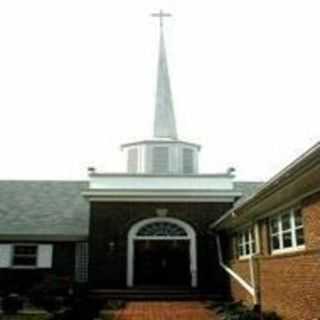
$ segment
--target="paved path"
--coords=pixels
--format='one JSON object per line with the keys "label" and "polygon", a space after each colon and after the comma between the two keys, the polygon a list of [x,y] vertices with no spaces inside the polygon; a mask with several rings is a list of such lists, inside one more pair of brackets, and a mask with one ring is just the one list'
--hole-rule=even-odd
{"label": "paved path", "polygon": [[215,312],[206,308],[206,304],[201,302],[130,302],[124,309],[119,311],[113,319],[116,320],[220,320],[221,318],[217,316]]}

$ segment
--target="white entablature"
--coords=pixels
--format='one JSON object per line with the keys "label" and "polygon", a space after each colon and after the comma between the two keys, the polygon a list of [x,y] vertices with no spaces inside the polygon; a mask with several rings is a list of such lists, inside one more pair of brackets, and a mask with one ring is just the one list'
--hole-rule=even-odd
{"label": "white entablature", "polygon": [[235,191],[233,182],[234,176],[229,173],[222,174],[184,175],[156,175],[134,174],[114,174],[90,173],[90,180],[89,189],[82,194],[90,201],[176,201],[183,202],[188,201],[201,202],[205,201],[210,202],[232,202],[241,195],[239,192]]}

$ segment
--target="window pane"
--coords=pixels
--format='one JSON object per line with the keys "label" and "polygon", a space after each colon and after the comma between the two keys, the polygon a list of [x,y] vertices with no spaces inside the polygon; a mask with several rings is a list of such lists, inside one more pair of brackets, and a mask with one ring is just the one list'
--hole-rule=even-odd
{"label": "window pane", "polygon": [[246,244],[245,249],[245,254],[248,255],[250,254],[250,248],[249,244]]}
{"label": "window pane", "polygon": [[245,242],[249,242],[249,232],[245,232]]}
{"label": "window pane", "polygon": [[187,236],[187,232],[181,227],[180,226],[170,222],[154,222],[148,224],[144,226],[137,232],[137,236],[163,236],[167,237],[182,236]]}
{"label": "window pane", "polygon": [[272,248],[275,250],[280,249],[280,245],[279,238],[278,236],[273,236],[272,239]]}
{"label": "window pane", "polygon": [[278,233],[279,229],[278,219],[272,219],[271,222],[271,233],[276,234],[274,233]]}
{"label": "window pane", "polygon": [[301,211],[297,211],[295,214],[295,226],[302,226],[303,224],[302,214]]}
{"label": "window pane", "polygon": [[21,256],[15,256],[14,259],[13,264],[16,266],[35,266],[36,264],[36,259],[35,257]]}
{"label": "window pane", "polygon": [[296,239],[297,245],[303,245],[304,243],[304,237],[303,230],[304,229],[300,228],[296,230]]}
{"label": "window pane", "polygon": [[243,256],[244,255],[243,246],[239,246],[239,256]]}
{"label": "window pane", "polygon": [[287,233],[283,233],[283,247],[286,248],[292,247],[292,233],[290,232],[285,232]]}
{"label": "window pane", "polygon": [[14,250],[15,255],[36,255],[37,251],[37,247],[35,246],[22,246],[18,245],[20,246],[15,246],[15,252]]}
{"label": "window pane", "polygon": [[286,214],[282,216],[281,219],[282,225],[282,229],[283,231],[288,230],[290,230],[291,226],[290,218],[290,214]]}

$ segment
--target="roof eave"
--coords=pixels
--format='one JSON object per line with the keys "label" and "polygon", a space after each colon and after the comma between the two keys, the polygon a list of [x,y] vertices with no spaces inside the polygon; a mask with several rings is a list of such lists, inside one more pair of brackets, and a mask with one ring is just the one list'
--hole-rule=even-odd
{"label": "roof eave", "polygon": [[307,170],[320,163],[320,142],[318,142],[299,157],[291,163],[258,189],[257,192],[247,198],[243,201],[238,202],[233,208],[228,211],[216,221],[210,225],[210,229],[220,229],[227,228],[232,218],[237,216],[247,208],[268,197],[278,190],[284,187],[294,179],[304,174]]}

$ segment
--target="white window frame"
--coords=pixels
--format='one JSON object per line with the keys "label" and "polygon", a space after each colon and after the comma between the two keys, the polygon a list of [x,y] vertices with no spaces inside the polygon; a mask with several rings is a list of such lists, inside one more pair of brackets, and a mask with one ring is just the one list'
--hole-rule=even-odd
{"label": "white window frame", "polygon": [[[198,286],[197,251],[197,240],[196,233],[192,226],[185,222],[175,218],[163,217],[156,217],[143,220],[138,222],[132,226],[128,233],[127,242],[127,287],[134,287],[134,275],[135,245],[136,240],[166,240],[170,241],[175,240],[188,240],[189,242],[190,273],[191,277],[190,282],[191,287],[195,288]],[[186,231],[186,236],[138,236],[139,230],[144,226],[156,222],[168,222],[174,224],[176,224]]]}
{"label": "white window frame", "polygon": [[[53,252],[54,246],[55,245],[51,244],[27,243],[12,243],[0,244],[0,255],[1,253],[1,248],[5,249],[2,257],[0,257],[0,268],[19,269],[51,269],[53,264]],[[32,246],[36,247],[35,264],[31,265],[14,264],[15,254],[15,248],[20,246]]]}
{"label": "white window frame", "polygon": [[[300,229],[304,230],[303,215],[302,218],[302,223],[300,226],[296,226],[295,221],[295,216],[299,211],[294,209],[290,209],[283,212],[269,219],[269,239],[272,256],[273,255],[304,250],[305,248],[305,243],[301,245],[297,244],[296,230]],[[283,240],[283,234],[287,233],[291,233],[292,246],[284,248]],[[282,216],[289,214],[290,220],[290,229],[284,230],[282,226]],[[273,249],[273,238],[278,236],[279,245],[279,249]],[[272,221],[276,221],[278,225],[278,232],[272,232]]]}
{"label": "white window frame", "polygon": [[[12,249],[11,263],[11,267],[13,268],[20,269],[18,268],[25,269],[33,269],[38,268],[38,263],[39,249],[39,245],[35,244],[25,243],[20,243],[16,244],[13,244]],[[32,265],[15,264],[14,262],[16,255],[16,248],[19,247],[34,247],[36,248],[36,252],[34,255],[35,263]]]}
{"label": "white window frame", "polygon": [[[240,260],[247,259],[254,255],[258,253],[258,246],[259,244],[257,240],[258,238],[258,232],[257,225],[253,225],[255,226],[251,226],[244,230],[238,233],[237,238],[237,247],[238,257]],[[246,246],[249,245],[249,252],[246,252]],[[241,254],[240,247],[242,247],[242,252]],[[246,235],[248,236],[247,239],[249,240],[246,240]]]}

